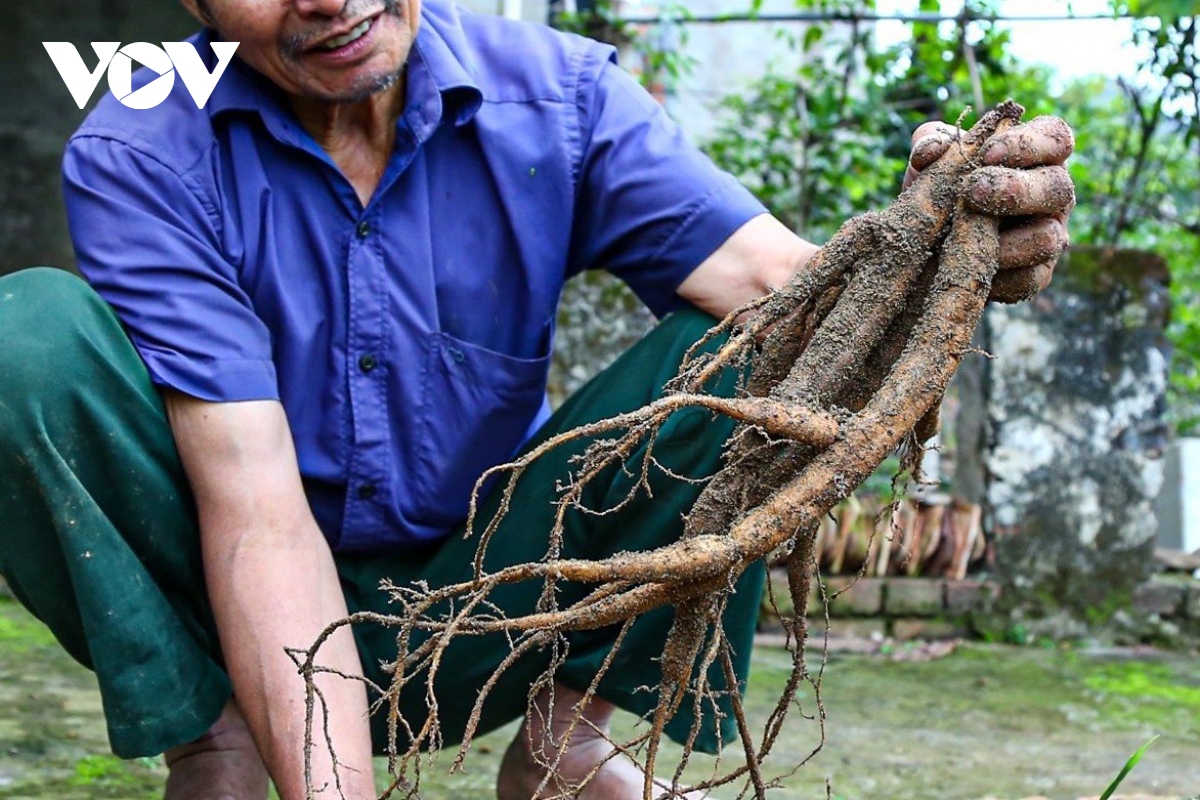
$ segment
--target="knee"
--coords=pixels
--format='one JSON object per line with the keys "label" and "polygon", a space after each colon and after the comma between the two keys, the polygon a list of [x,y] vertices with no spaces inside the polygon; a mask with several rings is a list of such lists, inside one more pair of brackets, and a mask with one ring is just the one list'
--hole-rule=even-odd
{"label": "knee", "polygon": [[14,349],[8,345],[14,342],[36,341],[69,329],[82,318],[88,315],[96,304],[103,302],[82,279],[64,270],[48,267],[34,267],[21,270],[0,278],[0,340],[6,343],[0,354],[10,352]]}
{"label": "knee", "polygon": [[0,277],[0,325],[8,325],[10,320],[19,321],[22,317],[59,309],[70,310],[74,305],[91,303],[95,293],[81,278],[63,269],[41,266],[26,268]]}
{"label": "knee", "polygon": [[83,280],[63,270],[38,266],[0,277],[0,405],[31,397],[52,387],[73,383],[71,367],[89,349],[89,342],[95,337],[98,322],[111,315],[104,303]]}

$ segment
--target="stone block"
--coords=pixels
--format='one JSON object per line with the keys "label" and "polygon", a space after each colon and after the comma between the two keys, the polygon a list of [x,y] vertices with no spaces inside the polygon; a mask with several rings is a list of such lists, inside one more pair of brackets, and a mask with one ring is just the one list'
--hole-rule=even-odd
{"label": "stone block", "polygon": [[[768,587],[762,599],[762,617],[790,619],[796,613],[790,593],[786,568],[778,567],[771,570],[768,575]],[[823,603],[819,588],[814,580],[807,602],[806,612],[808,616],[820,617],[824,615]],[[846,586],[848,582],[840,578],[827,579],[828,590],[830,594]],[[773,599],[775,608],[770,605]]]}
{"label": "stone block", "polygon": [[[830,616],[872,616],[882,612],[883,580],[871,578],[856,579],[852,576],[834,576],[825,579],[826,593],[833,598],[830,609]],[[786,569],[776,568],[769,573],[770,594],[763,597],[764,616],[790,618],[794,613],[794,607],[789,592]],[[807,603],[806,614],[812,617],[822,617],[824,613],[822,595],[815,581]],[[778,614],[769,606],[772,597],[778,609]]]}
{"label": "stone block", "polygon": [[1184,584],[1178,582],[1153,580],[1135,587],[1132,597],[1134,611],[1143,615],[1155,614],[1161,617],[1169,617],[1177,615],[1183,607],[1186,594],[1186,588]]}
{"label": "stone block", "polygon": [[916,578],[910,579],[893,578],[887,581],[884,599],[884,609],[887,615],[898,617],[930,617],[940,615],[944,609],[944,580]]}
{"label": "stone block", "polygon": [[1195,620],[1200,620],[1200,583],[1194,581],[1188,592],[1185,610],[1186,617]]}
{"label": "stone block", "polygon": [[876,578],[860,578],[860,579],[842,582],[836,587],[831,585],[826,588],[829,593],[839,592],[831,602],[830,612],[832,616],[873,616],[881,613],[883,605],[883,591],[884,581]]}
{"label": "stone block", "polygon": [[[887,636],[885,621],[879,618],[830,618],[829,623],[829,638],[834,639],[859,639],[880,641]],[[823,637],[825,623],[824,618],[809,618],[809,636],[815,644]]]}
{"label": "stone block", "polygon": [[915,640],[929,640],[961,638],[970,634],[965,625],[949,621],[918,618],[903,618],[891,620],[891,633],[894,639],[902,641]]}
{"label": "stone block", "polygon": [[985,611],[989,609],[998,595],[998,586],[991,582],[974,579],[947,581],[945,585],[945,611],[950,614],[961,615]]}

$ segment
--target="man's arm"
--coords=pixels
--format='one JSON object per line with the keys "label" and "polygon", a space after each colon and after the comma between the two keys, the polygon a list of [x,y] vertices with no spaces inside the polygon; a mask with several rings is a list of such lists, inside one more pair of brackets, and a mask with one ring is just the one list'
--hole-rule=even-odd
{"label": "man's arm", "polygon": [[[276,401],[210,403],[173,391],[166,394],[168,416],[197,504],[205,575],[227,667],[240,708],[282,800],[304,798],[304,730],[306,710],[304,684],[284,648],[308,646],[328,624],[348,614],[330,550],[309,509],[302,487],[290,430],[282,406]],[[334,678],[320,682],[330,711],[329,730],[338,757],[343,791],[350,800],[375,798],[365,689],[360,682]],[[321,663],[351,675],[362,673],[350,628],[342,628],[323,645]],[[332,767],[323,744],[318,706],[313,771],[315,787],[333,783]]]}
{"label": "man's arm", "polygon": [[782,288],[797,271],[801,269],[817,251],[818,247],[793,233],[770,214],[761,214],[745,223],[719,248],[700,264],[677,289],[680,296],[702,310],[718,318],[774,289]]}

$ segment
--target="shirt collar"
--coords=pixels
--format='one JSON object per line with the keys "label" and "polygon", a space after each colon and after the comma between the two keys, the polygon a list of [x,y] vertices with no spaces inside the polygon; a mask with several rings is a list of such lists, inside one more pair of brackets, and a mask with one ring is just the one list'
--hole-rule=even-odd
{"label": "shirt collar", "polygon": [[470,121],[482,106],[483,96],[474,76],[478,70],[455,6],[449,3],[430,2],[422,3],[422,21],[413,50],[409,57],[410,77],[415,62],[419,60],[424,66],[429,84],[435,87],[442,100],[444,115],[460,126]]}
{"label": "shirt collar", "polygon": [[[261,74],[247,65],[239,58],[235,57],[213,91],[205,108],[212,117],[231,111],[242,111],[259,112],[265,116],[283,114],[288,112],[285,96],[279,89]],[[218,38],[215,30],[206,29],[195,37],[197,51],[208,67],[212,68],[214,57],[209,45]]]}
{"label": "shirt collar", "polygon": [[[405,116],[416,112],[429,124],[434,126],[444,118],[459,126],[469,122],[482,105],[482,93],[472,73],[475,69],[456,9],[451,5],[431,2],[423,4],[421,25],[406,66],[407,96]],[[284,93],[262,75],[236,57],[214,90],[205,108],[212,118],[227,112],[240,111],[258,112],[271,130],[292,130],[294,119]],[[216,37],[215,31],[206,30],[192,38],[210,70],[215,64],[215,58],[209,45]]]}

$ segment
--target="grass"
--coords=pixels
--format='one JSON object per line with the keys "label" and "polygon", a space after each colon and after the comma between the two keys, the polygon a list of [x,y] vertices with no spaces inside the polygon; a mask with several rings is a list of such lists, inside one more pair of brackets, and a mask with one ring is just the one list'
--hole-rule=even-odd
{"label": "grass", "polygon": [[[1160,737],[1121,783],[1121,793],[1176,798],[1200,796],[1200,776],[1195,767],[1200,750],[1200,678],[1192,657],[1159,653],[1093,653],[1057,648],[1017,648],[998,645],[969,645],[935,661],[897,661],[878,656],[832,655],[824,679],[829,739],[823,752],[772,796],[784,800],[825,798],[828,778],[834,797],[939,800],[1044,796],[1055,798],[1097,797],[1133,752],[1153,735]],[[108,754],[102,714],[92,676],[63,654],[46,631],[15,604],[0,600],[0,800],[83,800],[88,797],[140,800],[160,797],[165,771],[159,760],[121,761]],[[427,798],[491,800],[495,772],[512,726],[478,740],[464,774],[446,775],[451,757],[441,757],[424,773]],[[747,701],[753,715],[762,719],[786,673],[787,655],[778,649],[758,648]],[[816,723],[792,716],[771,767],[784,772],[819,740]],[[624,717],[620,725],[628,731],[637,721]],[[810,696],[803,699],[805,713],[814,711]]]}

